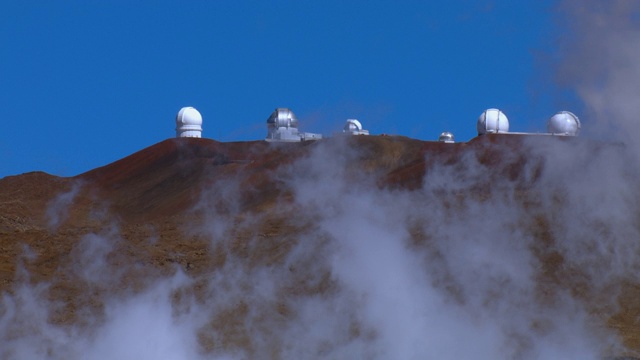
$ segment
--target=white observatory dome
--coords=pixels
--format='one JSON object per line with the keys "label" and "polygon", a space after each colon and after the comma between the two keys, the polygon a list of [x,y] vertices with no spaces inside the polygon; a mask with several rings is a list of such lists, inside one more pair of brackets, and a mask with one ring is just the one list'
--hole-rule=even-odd
{"label": "white observatory dome", "polygon": [[362,130],[362,126],[360,122],[356,119],[348,119],[344,127],[344,131],[347,132],[359,131]]}
{"label": "white observatory dome", "polygon": [[509,131],[509,122],[507,116],[499,109],[492,108],[486,110],[482,113],[478,119],[477,124],[477,130],[479,135],[487,133],[504,133]]}
{"label": "white observatory dome", "polygon": [[356,119],[347,119],[346,123],[343,129],[343,133],[354,135],[369,135],[369,131],[367,130],[363,130],[362,124]]}
{"label": "white observatory dome", "polygon": [[450,132],[445,132],[441,133],[438,140],[441,142],[449,143],[453,143],[455,142],[455,138],[453,134]]}
{"label": "white observatory dome", "polygon": [[267,120],[268,128],[298,128],[298,121],[295,115],[290,109],[286,108],[277,108],[270,116]]}
{"label": "white observatory dome", "polygon": [[557,113],[548,120],[547,127],[548,132],[553,134],[562,135],[575,136],[580,132],[581,124],[579,118],[574,114],[568,111],[562,111]]}
{"label": "white observatory dome", "polygon": [[191,137],[200,138],[202,131],[202,116],[195,108],[191,107],[182,107],[176,117],[176,137]]}

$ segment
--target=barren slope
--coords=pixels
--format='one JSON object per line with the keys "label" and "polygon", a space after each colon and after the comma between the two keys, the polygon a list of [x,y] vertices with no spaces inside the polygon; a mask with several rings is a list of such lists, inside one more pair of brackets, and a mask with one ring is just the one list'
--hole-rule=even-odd
{"label": "barren slope", "polygon": [[[615,285],[621,309],[612,309],[610,299],[600,302],[594,292],[603,289],[591,283],[585,270],[570,262],[560,244],[563,230],[555,215],[571,203],[560,190],[552,197],[538,185],[552,169],[543,155],[527,151],[531,142],[570,149],[579,139],[562,138],[546,139],[514,135],[479,137],[468,143],[449,144],[420,141],[402,137],[372,136],[275,145],[260,141],[227,143],[206,139],[168,139],[115,162],[71,178],[61,178],[42,173],[30,173],[0,179],[0,291],[14,294],[20,284],[47,284],[46,298],[54,304],[46,319],[53,326],[90,328],[106,321],[105,299],[118,294],[142,293],[156,281],[183,271],[192,281],[172,293],[173,305],[180,309],[182,299],[190,297],[205,307],[227,266],[244,269],[247,277],[256,276],[255,269],[271,269],[273,276],[287,276],[279,284],[279,301],[256,308],[250,298],[227,305],[199,328],[197,338],[202,353],[243,350],[249,356],[265,352],[247,327],[245,318],[269,319],[275,314],[280,325],[300,316],[293,299],[330,296],[344,287],[329,268],[312,264],[314,256],[300,262],[290,260],[304,241],[330,244],[332,235],[320,226],[316,217],[335,205],[312,192],[361,193],[393,199],[394,193],[416,209],[406,221],[409,246],[426,253],[431,263],[448,260],[432,244],[438,244],[437,233],[423,209],[464,213],[470,206],[487,206],[493,202],[508,203],[519,213],[518,231],[533,240],[530,251],[540,264],[534,271],[538,284],[531,295],[551,307],[563,288],[585,304],[595,319],[605,319],[623,338],[629,352],[640,349],[640,298],[637,283],[620,277]],[[464,305],[465,289],[454,281],[442,290]],[[348,339],[375,337],[359,321],[354,322]],[[267,339],[272,358],[279,358],[287,351],[281,339]],[[453,272],[432,280],[436,288],[454,276]],[[586,144],[594,152],[607,151],[609,145]],[[107,248],[94,247],[93,237],[106,239]],[[90,277],[95,262],[103,265]],[[607,223],[600,227],[606,242]],[[318,181],[326,173],[334,174]]]}

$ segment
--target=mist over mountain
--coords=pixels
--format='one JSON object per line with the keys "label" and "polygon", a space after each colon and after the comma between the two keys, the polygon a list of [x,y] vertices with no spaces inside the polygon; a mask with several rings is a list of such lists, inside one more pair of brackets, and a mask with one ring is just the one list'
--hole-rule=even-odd
{"label": "mist over mountain", "polygon": [[313,142],[287,143],[248,142],[222,143],[207,139],[168,139],[106,166],[67,179],[36,172],[0,179],[0,337],[2,358],[166,359],[327,358],[505,358],[538,359],[563,358],[600,359],[637,355],[640,348],[639,255],[638,163],[634,150],[624,144],[569,137],[485,134],[466,143],[427,142],[396,136],[340,136]]}
{"label": "mist over mountain", "polygon": [[[0,178],[0,359],[611,359],[640,359],[640,160],[638,115],[640,91],[640,1],[560,0],[549,5],[560,25],[557,34],[550,34],[553,53],[540,55],[542,67],[531,96],[552,95],[561,110],[569,107],[583,119],[581,137],[503,134],[486,134],[462,143],[427,142],[400,136],[340,136],[296,143],[230,142],[191,138],[167,139],[110,164],[69,178],[34,172]],[[464,103],[467,91],[487,92],[512,85],[487,72],[488,85],[461,81],[465,89],[454,89],[455,99]],[[469,59],[493,60],[490,53],[469,53]],[[415,93],[426,98],[438,88],[426,86]],[[389,106],[382,103],[366,112],[373,115]],[[37,89],[31,86],[24,88],[30,102]],[[302,75],[315,65],[303,62]],[[210,86],[209,75],[195,71]],[[388,77],[397,76],[380,63]],[[434,104],[448,109],[460,104]],[[87,76],[77,77],[84,89]]]}

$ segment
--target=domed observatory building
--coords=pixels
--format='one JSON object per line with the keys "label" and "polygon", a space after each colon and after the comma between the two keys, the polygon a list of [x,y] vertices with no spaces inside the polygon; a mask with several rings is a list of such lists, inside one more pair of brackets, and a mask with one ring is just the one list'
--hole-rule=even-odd
{"label": "domed observatory building", "polygon": [[439,135],[438,141],[446,143],[453,143],[455,142],[455,138],[452,132],[444,132]]}
{"label": "domed observatory building", "polygon": [[548,133],[555,135],[573,136],[577,136],[581,128],[581,124],[579,118],[574,114],[568,111],[562,111],[557,113],[548,120],[547,125],[547,129]]}
{"label": "domed observatory building", "polygon": [[499,109],[492,108],[486,110],[482,113],[478,119],[477,123],[477,127],[478,135],[490,134],[497,133],[509,133],[509,121],[506,115]]}
{"label": "domed observatory building", "polygon": [[368,130],[364,130],[361,123],[356,119],[348,119],[343,129],[343,133],[353,135],[369,135],[369,131]]}
{"label": "domed observatory building", "polygon": [[176,137],[179,138],[184,137],[201,138],[202,128],[202,116],[195,108],[191,107],[183,107],[178,113],[176,117]]}
{"label": "domed observatory building", "polygon": [[308,133],[303,133],[298,130],[298,120],[292,111],[287,108],[276,108],[267,120],[267,128],[268,132],[265,140],[271,142],[296,142],[308,140],[315,140],[323,138],[320,134]]}

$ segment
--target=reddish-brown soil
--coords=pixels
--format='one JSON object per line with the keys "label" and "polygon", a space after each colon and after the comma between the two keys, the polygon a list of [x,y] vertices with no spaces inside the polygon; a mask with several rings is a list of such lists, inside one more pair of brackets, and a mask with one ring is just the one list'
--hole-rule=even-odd
{"label": "reddish-brown soil", "polygon": [[[55,324],[74,324],[83,322],[79,310],[85,307],[101,309],[101,292],[145,286],[143,279],[171,274],[177,265],[196,277],[225,264],[225,252],[211,250],[203,233],[185,231],[185,224],[203,224],[207,209],[200,207],[204,189],[216,188],[216,184],[228,182],[242,190],[234,211],[239,222],[246,214],[257,213],[268,214],[252,229],[237,228],[231,250],[253,263],[276,263],[285,256],[293,241],[290,237],[300,230],[300,222],[290,223],[273,206],[293,195],[275,174],[309,154],[318,144],[313,142],[272,144],[261,141],[222,143],[207,139],[168,139],[115,162],[73,177],[63,178],[38,172],[0,178],[0,292],[12,292],[15,283],[24,280],[17,270],[24,265],[31,283],[51,282],[50,297],[65,304],[49,320]],[[486,136],[464,143],[448,144],[387,136],[354,137],[344,141],[356,158],[354,171],[369,174],[378,188],[396,191],[414,191],[422,186],[424,176],[436,165],[454,164],[464,155],[473,152],[480,163],[496,169],[495,175],[517,182],[521,170],[531,159],[518,149],[524,137],[515,135],[510,137]],[[72,249],[82,236],[89,233],[107,233],[112,226],[117,226],[120,238],[117,252],[107,260],[113,265],[138,264],[112,288],[98,288],[64,273],[70,265]],[[640,289],[640,284],[625,284],[626,290],[620,300],[622,307],[608,322],[611,327],[617,329],[630,349],[640,350]],[[58,195],[77,190],[60,222],[53,225],[47,212]],[[559,281],[562,257],[540,250],[547,267],[546,275]],[[320,293],[331,287],[328,281],[312,287],[291,288],[292,293],[308,292]],[[260,234],[264,240],[259,251],[246,251],[251,234]],[[545,219],[540,219],[538,235],[542,246],[549,240],[545,230]],[[516,189],[523,192],[522,202],[528,201],[526,183]],[[26,247],[33,255],[28,262],[24,260]],[[424,236],[416,232],[416,244],[421,244]],[[230,341],[242,345],[242,338]],[[208,348],[205,336],[202,346]],[[478,179],[479,184],[491,179]],[[243,312],[242,307],[232,311]]]}

